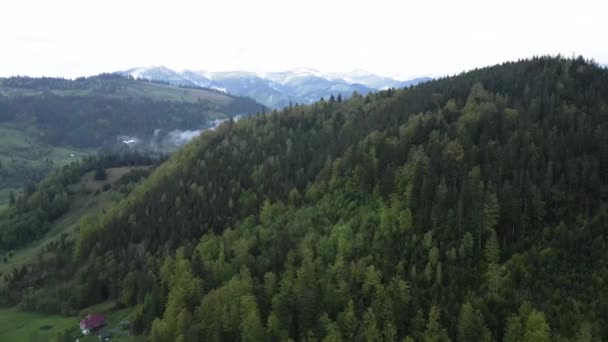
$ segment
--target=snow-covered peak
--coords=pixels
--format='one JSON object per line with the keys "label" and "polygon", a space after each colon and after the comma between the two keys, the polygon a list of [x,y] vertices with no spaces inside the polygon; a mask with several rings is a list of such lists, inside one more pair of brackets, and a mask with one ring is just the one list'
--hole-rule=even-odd
{"label": "snow-covered peak", "polygon": [[141,75],[146,73],[151,69],[156,67],[139,67],[137,68],[131,69],[124,72],[135,78],[142,78]]}
{"label": "snow-covered peak", "polygon": [[129,75],[137,79],[156,80],[161,80],[170,82],[178,80],[180,77],[178,73],[162,65],[160,66],[138,67],[123,71],[117,73],[124,75]]}
{"label": "snow-covered peak", "polygon": [[357,69],[349,72],[341,73],[330,73],[325,75],[329,77],[335,76],[340,77],[355,77],[353,78],[362,77],[377,76],[365,70],[361,69]]}
{"label": "snow-covered peak", "polygon": [[210,88],[235,95],[251,97],[269,107],[280,108],[292,102],[299,103],[311,103],[322,97],[327,98],[332,95],[341,94],[343,98],[347,97],[355,91],[360,94],[366,94],[372,91],[389,88],[406,87],[413,84],[428,80],[428,78],[411,80],[406,78],[398,78],[376,74],[360,69],[339,73],[325,73],[312,68],[298,68],[275,72],[255,72],[238,70],[232,71],[212,72],[204,70],[187,70],[175,71],[163,66],[152,66],[129,69],[118,73],[139,78],[163,81],[173,85],[196,86]]}
{"label": "snow-covered peak", "polygon": [[215,72],[209,73],[209,78],[213,80],[215,79],[236,78],[246,78],[255,77],[259,76],[257,74],[253,72],[237,70],[238,71],[229,71]]}
{"label": "snow-covered peak", "polygon": [[282,84],[286,84],[293,80],[298,78],[311,77],[321,77],[321,72],[315,69],[311,68],[298,68],[290,70],[275,72],[266,72],[257,74],[262,78]]}
{"label": "snow-covered peak", "polygon": [[211,72],[206,70],[197,70],[183,69],[178,72],[180,74],[193,74],[201,76],[206,78],[210,78]]}

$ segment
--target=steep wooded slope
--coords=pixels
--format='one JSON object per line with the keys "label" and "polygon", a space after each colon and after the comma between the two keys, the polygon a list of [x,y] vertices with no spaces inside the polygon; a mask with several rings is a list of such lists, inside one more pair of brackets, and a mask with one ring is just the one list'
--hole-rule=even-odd
{"label": "steep wooded slope", "polygon": [[192,142],[162,166],[141,186],[97,222],[82,228],[76,256],[82,266],[73,290],[74,302],[86,305],[111,298],[137,307],[132,329],[149,333],[152,341],[237,339],[252,340],[268,339],[391,340],[407,337],[417,340],[474,340],[539,341],[608,336],[605,313],[608,308],[606,237],[608,182],[608,72],[581,58],[575,60],[543,57],[490,67],[398,91],[391,90],[343,101],[331,100],[226,124]]}

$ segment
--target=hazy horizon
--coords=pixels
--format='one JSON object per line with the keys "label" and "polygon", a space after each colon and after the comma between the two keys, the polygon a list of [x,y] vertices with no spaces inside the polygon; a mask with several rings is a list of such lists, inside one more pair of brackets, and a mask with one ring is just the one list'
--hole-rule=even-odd
{"label": "hazy horizon", "polygon": [[376,2],[338,1],[327,3],[317,0],[299,4],[290,4],[280,1],[249,2],[245,1],[208,2],[176,1],[168,5],[151,1],[131,1],[127,3],[113,0],[93,3],[70,0],[49,2],[26,0],[6,4],[5,13],[12,13],[0,22],[0,42],[4,52],[0,70],[0,76],[57,76],[71,78],[134,68],[163,65],[173,70],[235,71],[268,72],[310,68],[327,73],[341,73],[361,69],[375,74],[405,79],[421,76],[451,75],[475,68],[542,55],[584,56],[601,64],[608,63],[608,51],[602,45],[604,4],[586,0],[578,1],[575,6],[563,1],[541,1],[535,2],[513,1],[497,8],[482,1],[466,1],[462,2],[432,1],[416,4],[407,4],[386,0]]}
{"label": "hazy horizon", "polygon": [[[421,72],[420,74],[403,75],[398,73],[377,73],[361,68],[341,71],[321,70],[304,66],[280,70],[274,70],[256,71],[241,69],[211,70],[200,68],[171,68],[161,64],[142,66],[135,66],[118,70],[107,70],[96,73],[69,76],[40,74],[39,75],[23,74],[0,75],[0,77],[54,77],[70,79],[75,79],[81,77],[88,77],[95,76],[106,73],[114,73],[139,68],[166,68],[178,73],[186,71],[200,72],[204,75],[216,73],[233,72],[253,73],[259,75],[266,73],[276,73],[296,71],[300,69],[311,69],[317,71],[322,75],[343,74],[354,72],[363,71],[379,76],[392,78],[399,81],[406,81],[425,77],[438,78],[446,76],[452,76],[467,72],[476,69],[497,65],[506,62],[514,62],[518,59],[507,60],[485,65],[480,65],[458,71],[445,73],[436,73],[434,74]],[[535,57],[549,56],[556,57],[557,55],[538,55],[519,58],[520,59],[529,59]],[[594,59],[601,67],[608,67],[608,63],[604,63]],[[563,55],[565,57],[578,57],[578,54],[569,56]],[[587,59],[592,59],[587,56],[581,55]]]}

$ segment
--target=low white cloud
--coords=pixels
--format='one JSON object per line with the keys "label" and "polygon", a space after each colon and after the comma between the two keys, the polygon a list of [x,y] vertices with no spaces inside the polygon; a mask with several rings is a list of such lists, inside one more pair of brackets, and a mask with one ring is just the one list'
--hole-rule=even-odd
{"label": "low white cloud", "polygon": [[[161,128],[155,129],[152,135],[147,137],[140,137],[125,135],[118,136],[116,140],[120,146],[124,147],[127,146],[134,149],[159,152],[171,152],[176,150],[181,146],[189,142],[193,139],[197,137],[203,132],[209,130],[214,130],[229,119],[216,119],[208,122],[203,128],[188,130],[173,130],[168,132]],[[238,122],[244,115],[237,115],[231,119]]]}

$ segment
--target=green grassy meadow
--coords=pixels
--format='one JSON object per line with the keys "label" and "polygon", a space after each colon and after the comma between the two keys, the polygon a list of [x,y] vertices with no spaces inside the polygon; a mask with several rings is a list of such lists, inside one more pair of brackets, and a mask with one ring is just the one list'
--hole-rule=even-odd
{"label": "green grassy meadow", "polygon": [[21,311],[16,308],[0,308],[0,341],[13,342],[25,342],[52,341],[53,336],[67,329],[74,327],[78,327],[79,322],[77,317],[67,317],[55,315],[46,315]]}
{"label": "green grassy meadow", "polygon": [[55,146],[51,146],[43,143],[37,138],[38,134],[35,130],[23,131],[9,125],[0,124],[0,206],[5,205],[8,201],[10,191],[19,192],[22,186],[45,174],[52,168],[61,167],[70,163],[87,154],[93,153],[94,151]]}
{"label": "green grassy meadow", "polygon": [[[107,169],[108,180],[104,181],[97,181],[93,180],[93,172],[89,172],[82,177],[79,183],[72,185],[70,191],[72,193],[68,212],[55,221],[47,233],[41,238],[19,249],[12,252],[12,256],[8,257],[6,262],[0,260],[0,274],[4,273],[28,263],[31,260],[43,249],[45,245],[60,238],[62,234],[67,234],[68,239],[76,239],[80,221],[86,216],[96,216],[100,215],[114,203],[120,199],[120,195],[114,191],[98,192],[104,184],[112,184],[125,174],[135,167],[119,167]],[[0,276],[0,286],[3,280]]]}
{"label": "green grassy meadow", "polygon": [[83,310],[76,316],[69,316],[49,315],[20,311],[17,307],[9,308],[0,308],[0,341],[13,342],[40,342],[53,341],[58,334],[68,331],[70,335],[82,342],[98,341],[97,335],[82,336],[79,329],[79,321],[89,313],[95,313],[104,315],[107,320],[107,324],[106,328],[112,332],[112,341],[137,342],[146,340],[143,336],[130,336],[128,331],[120,327],[120,322],[127,320],[131,312],[130,309],[116,309],[114,302],[106,302]]}

